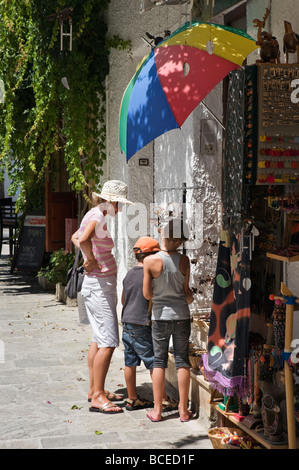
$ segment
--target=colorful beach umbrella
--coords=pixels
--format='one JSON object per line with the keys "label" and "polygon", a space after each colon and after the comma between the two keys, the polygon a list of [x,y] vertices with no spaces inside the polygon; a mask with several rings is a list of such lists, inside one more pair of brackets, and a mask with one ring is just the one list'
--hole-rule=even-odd
{"label": "colorful beach umbrella", "polygon": [[119,138],[121,151],[126,154],[127,161],[142,148],[157,137],[173,129],[179,128],[194,109],[217,84],[232,70],[239,68],[243,63],[248,54],[258,48],[254,40],[243,31],[218,24],[193,22],[191,28],[188,22],[155,47],[138,65],[136,72],[125,90],[120,107]]}

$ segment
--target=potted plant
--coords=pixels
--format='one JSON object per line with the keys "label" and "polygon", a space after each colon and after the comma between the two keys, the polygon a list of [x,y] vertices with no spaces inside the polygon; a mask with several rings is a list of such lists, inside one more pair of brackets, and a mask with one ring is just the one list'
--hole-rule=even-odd
{"label": "potted plant", "polygon": [[39,278],[42,277],[51,285],[56,286],[56,295],[57,299],[67,304],[66,296],[64,291],[66,283],[67,274],[69,270],[73,265],[75,257],[74,253],[67,252],[62,248],[50,254],[49,263],[46,267],[41,268],[37,275]]}

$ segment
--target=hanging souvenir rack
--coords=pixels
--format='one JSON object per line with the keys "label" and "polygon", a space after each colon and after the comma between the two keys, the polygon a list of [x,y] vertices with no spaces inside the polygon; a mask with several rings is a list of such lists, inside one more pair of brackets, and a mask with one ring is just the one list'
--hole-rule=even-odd
{"label": "hanging souvenir rack", "polygon": [[258,149],[257,164],[257,184],[263,184],[272,185],[296,183],[299,179],[299,104],[292,101],[292,93],[294,89],[292,85],[293,80],[299,79],[299,64],[259,64],[258,69],[258,140],[257,145]]}

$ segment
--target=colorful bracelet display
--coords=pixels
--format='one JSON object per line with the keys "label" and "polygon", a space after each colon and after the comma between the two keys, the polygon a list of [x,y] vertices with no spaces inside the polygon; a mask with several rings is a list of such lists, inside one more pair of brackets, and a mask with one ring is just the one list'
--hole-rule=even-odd
{"label": "colorful bracelet display", "polygon": [[258,163],[258,167],[261,168],[271,168],[275,169],[279,168],[284,169],[282,168],[294,169],[299,168],[299,161],[259,161]]}
{"label": "colorful bracelet display", "polygon": [[258,176],[258,182],[260,183],[273,184],[275,183],[288,184],[288,183],[293,184],[299,181],[299,175],[293,175],[287,174],[283,175],[279,174],[275,175],[273,173],[265,174],[260,173]]}
{"label": "colorful bracelet display", "polygon": [[[258,164],[258,176],[257,181],[262,184],[281,184],[296,183],[299,179],[299,157],[299,150],[298,146],[299,142],[299,136],[281,135],[269,135],[261,134],[259,138],[260,145],[258,153],[259,153]],[[264,169],[275,170],[266,173],[262,171]]]}
{"label": "colorful bracelet display", "polygon": [[266,135],[261,135],[260,138],[260,142],[268,142],[277,143],[279,142],[284,143],[282,142],[290,143],[299,144],[299,136],[280,136],[274,135],[276,136]]}
{"label": "colorful bracelet display", "polygon": [[272,148],[262,148],[259,150],[259,154],[262,155],[272,156],[276,157],[276,156],[280,157],[284,156],[288,157],[292,157],[299,156],[299,149],[291,148],[274,147]]}

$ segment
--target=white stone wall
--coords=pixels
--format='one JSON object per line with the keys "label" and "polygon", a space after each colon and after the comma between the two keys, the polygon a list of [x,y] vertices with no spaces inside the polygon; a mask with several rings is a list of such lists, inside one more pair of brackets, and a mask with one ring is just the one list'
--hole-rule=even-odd
{"label": "white stone wall", "polygon": [[[192,261],[190,285],[198,289],[196,300],[192,305],[192,311],[209,308],[212,297],[213,285],[207,279],[215,274],[217,254],[217,246],[212,247],[207,241],[209,239],[218,242],[220,225],[221,195],[222,141],[222,133],[221,126],[217,126],[218,145],[214,155],[206,155],[202,153],[200,141],[201,119],[214,119],[201,104],[199,105],[188,118],[182,126],[181,130],[174,130],[155,140],[155,157],[154,190],[155,202],[163,207],[168,203],[173,202],[178,204],[182,203],[182,188],[184,182],[187,188],[186,195],[186,211],[187,219],[191,224],[190,229],[197,229],[195,233],[195,248],[187,249],[187,254]],[[218,104],[221,100],[222,84],[219,84],[204,101],[213,112],[218,114],[218,118],[222,121],[222,106]],[[206,281],[200,285],[200,280]],[[202,227],[197,226],[202,223]]]}
{"label": "white stone wall", "polygon": [[[191,280],[190,284],[199,289],[193,309],[209,308],[212,296],[213,287],[209,280],[199,286],[200,279],[212,278],[215,272],[217,253],[217,246],[213,247],[200,239],[203,238],[218,242],[220,225],[221,187],[222,131],[218,124],[217,131],[218,146],[215,155],[210,156],[202,155],[200,147],[200,135],[201,119],[214,119],[200,104],[179,130],[173,130],[160,137],[133,156],[127,165],[125,156],[120,154],[118,138],[118,118],[122,94],[135,71],[138,61],[151,50],[141,39],[147,31],[154,35],[161,35],[166,28],[173,31],[187,20],[186,16],[180,17],[180,8],[175,6],[157,7],[143,14],[139,13],[139,0],[131,0],[124,2],[120,0],[112,0],[109,7],[108,15],[109,35],[117,34],[124,39],[130,39],[132,43],[132,52],[130,56],[127,52],[112,50],[110,56],[110,73],[107,82],[107,161],[105,165],[103,181],[114,178],[121,179],[129,185],[129,198],[133,201],[143,202],[148,208],[147,233],[140,233],[140,236],[148,234],[158,235],[149,219],[151,202],[157,204],[182,203],[182,191],[173,188],[181,188],[184,182],[187,187],[187,219],[196,220],[203,216],[204,227],[195,233],[198,249],[187,250],[189,257],[193,260]],[[124,233],[123,237],[114,244],[119,270],[119,295],[121,292],[121,282],[126,272],[135,262],[131,247],[135,241]],[[208,96],[205,101],[222,122],[222,84],[219,84]],[[150,167],[139,167],[139,158],[149,158]],[[119,233],[117,221],[110,224],[113,234]],[[182,7],[182,12],[187,13],[186,7]],[[199,204],[200,213],[196,212]]]}
{"label": "white stone wall", "polygon": [[[185,22],[185,17],[180,18],[180,8],[176,6],[165,6],[157,7],[140,15],[140,0],[111,0],[107,14],[109,36],[117,35],[126,40],[130,40],[132,44],[132,52],[112,50],[110,56],[110,72],[106,82],[107,94],[107,160],[104,167],[103,182],[109,179],[121,179],[129,185],[129,200],[144,204],[146,208],[146,222],[138,232],[138,226],[135,231],[139,233],[137,237],[150,234],[149,216],[150,212],[150,204],[154,201],[153,184],[153,143],[148,144],[145,148],[141,150],[126,163],[126,157],[120,153],[118,134],[119,114],[122,96],[130,80],[134,74],[139,61],[150,52],[150,48],[140,37],[146,37],[146,31],[155,36],[162,35],[165,29],[173,31],[180,26],[180,21]],[[118,291],[120,299],[122,287],[122,280],[127,271],[136,263],[132,251],[132,247],[137,238],[128,237],[126,231],[120,233],[119,226],[121,222],[119,216],[115,222],[111,220],[110,225],[113,234],[118,234],[119,239],[115,239],[115,251],[118,267]],[[134,219],[138,217],[137,206],[130,208],[129,220],[134,224]],[[139,167],[139,158],[149,158],[149,167]],[[182,7],[183,13],[187,7]],[[133,213],[136,208],[136,214]]]}
{"label": "white stone wall", "polygon": [[[126,87],[134,73],[138,63],[150,50],[142,40],[146,31],[154,35],[161,35],[165,29],[175,30],[180,24],[185,22],[186,17],[180,18],[180,8],[175,6],[157,7],[143,14],[139,13],[140,0],[111,0],[107,16],[110,37],[115,34],[132,41],[132,54],[122,51],[112,50],[110,56],[110,72],[107,82],[107,161],[104,167],[103,181],[116,178],[125,181],[129,186],[129,198],[135,202],[143,203],[147,209],[146,220],[137,237],[153,233],[153,226],[150,222],[150,204],[165,205],[171,202],[182,203],[181,185],[186,182],[187,190],[187,217],[198,220],[202,215],[197,213],[198,203],[202,203],[203,231],[199,234],[204,240],[219,241],[221,215],[222,130],[217,124],[217,138],[218,144],[216,154],[212,156],[204,155],[201,150],[200,139],[201,119],[212,119],[212,115],[200,104],[179,130],[173,130],[160,137],[141,150],[126,163],[126,157],[120,153],[118,137],[118,123],[121,100]],[[299,4],[298,0],[247,0],[247,33],[256,38],[257,30],[252,25],[253,18],[263,19],[266,7],[271,8],[271,14],[265,26],[279,39],[281,51],[281,62],[285,61],[283,50],[284,19],[291,22],[295,31],[299,32]],[[198,249],[186,251],[192,261],[191,285],[199,290],[192,308],[198,311],[209,307],[212,299],[213,287],[209,282],[199,283],[216,273],[217,247],[213,247],[206,241]],[[120,229],[121,219],[111,223],[112,232],[120,238],[115,240],[115,253],[118,265],[118,290],[120,296],[122,280],[128,269],[136,263],[131,250],[136,238],[128,237],[126,232]],[[204,100],[207,105],[219,119],[223,121],[222,98],[222,82]],[[299,291],[299,268],[292,266],[291,276],[288,276],[295,293]],[[139,158],[149,158],[150,167],[139,167]],[[248,59],[248,64],[254,63],[259,54],[253,52]],[[137,213],[129,215],[129,219],[134,226]],[[218,15],[217,22],[222,23],[222,16]]]}

